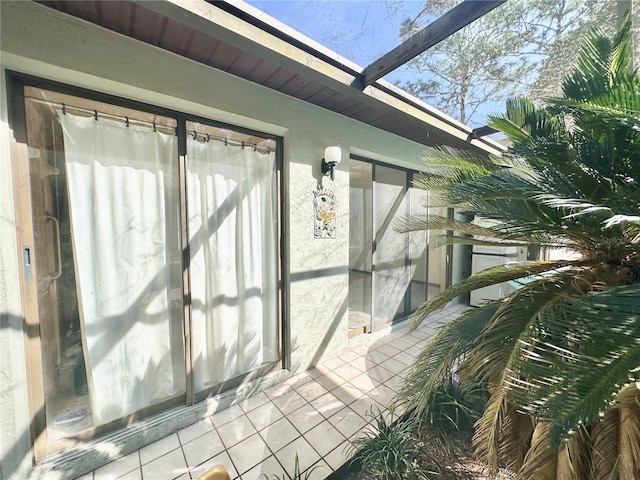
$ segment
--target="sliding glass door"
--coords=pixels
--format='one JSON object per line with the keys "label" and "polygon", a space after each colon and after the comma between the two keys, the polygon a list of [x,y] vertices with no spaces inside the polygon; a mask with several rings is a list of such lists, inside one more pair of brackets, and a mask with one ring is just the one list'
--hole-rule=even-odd
{"label": "sliding glass door", "polygon": [[380,328],[391,322],[406,316],[409,291],[410,273],[408,261],[409,245],[409,235],[396,231],[394,223],[397,219],[404,218],[409,211],[409,202],[407,180],[408,171],[380,165],[374,165],[374,197],[373,226],[375,234],[373,243],[374,247],[373,329]]}
{"label": "sliding glass door", "polygon": [[431,209],[433,213],[438,213],[429,203],[429,193],[412,187],[411,182],[414,174],[410,171],[353,157],[350,161],[349,312],[349,335],[352,337],[382,328],[392,323],[406,318],[418,305],[439,292],[446,284],[446,248],[428,249],[429,237],[436,232],[425,231],[400,234],[396,229],[396,222],[410,214],[425,214]]}
{"label": "sliding glass door", "polygon": [[27,159],[15,162],[17,170],[27,325],[32,334],[29,343],[34,434],[37,458],[175,405],[213,394],[280,365],[279,238],[276,140],[189,119],[182,115],[162,114],[25,85],[22,94],[21,106]]}
{"label": "sliding glass door", "polygon": [[372,281],[373,277],[372,260],[372,247],[373,225],[371,220],[373,207],[373,186],[372,167],[370,163],[351,158],[349,168],[350,174],[349,205],[349,286],[348,309],[349,335],[354,336],[371,331],[372,293]]}
{"label": "sliding glass door", "polygon": [[[172,294],[181,290],[177,150],[174,117],[155,117],[156,129],[144,125],[148,113],[101,104],[100,111],[86,109],[91,102],[26,86],[25,106],[28,153],[29,202],[30,233],[23,247],[24,265],[30,267],[26,281],[34,284],[35,323],[39,326],[41,347],[39,363],[43,373],[47,443],[52,444],[94,427],[100,427],[185,394],[185,379],[182,310],[181,296]],[[113,119],[124,113],[129,124]]]}
{"label": "sliding glass door", "polygon": [[189,219],[193,350],[195,390],[201,392],[244,374],[258,370],[279,360],[278,307],[278,237],[276,167],[276,152],[264,144],[264,138],[253,138],[233,143],[216,141],[224,132],[208,125],[187,122],[187,174]]}

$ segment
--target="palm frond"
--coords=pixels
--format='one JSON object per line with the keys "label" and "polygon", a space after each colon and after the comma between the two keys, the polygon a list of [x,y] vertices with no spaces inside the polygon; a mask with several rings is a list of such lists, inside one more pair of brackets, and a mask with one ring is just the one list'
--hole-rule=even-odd
{"label": "palm frond", "polygon": [[518,338],[523,357],[512,365],[511,386],[510,395],[525,411],[553,423],[551,430],[554,446],[569,437],[581,424],[589,424],[598,419],[600,414],[612,401],[613,397],[632,375],[632,371],[640,365],[640,283],[613,288],[604,292],[576,297],[571,297],[540,316],[537,326]]}
{"label": "palm frond", "polygon": [[562,139],[564,132],[564,125],[558,118],[552,115],[544,108],[539,108],[531,101],[524,97],[517,97],[507,101],[506,106],[506,112],[504,116],[489,116],[489,125],[505,134],[515,143],[522,146],[527,145],[536,137],[543,138],[547,138]]}
{"label": "palm frond", "polygon": [[572,480],[576,478],[573,474],[573,467],[568,447],[567,444],[557,452],[557,458],[555,478],[559,480]]}
{"label": "palm frond", "polygon": [[[474,456],[480,461],[487,466],[492,474],[496,473],[501,463],[501,459],[505,452],[500,452],[504,447],[501,434],[508,414],[509,406],[505,389],[498,385],[490,386],[491,394],[482,416],[476,423],[473,441],[475,447]],[[512,456],[507,454],[506,458],[512,458]]]}
{"label": "palm frond", "polygon": [[[451,202],[466,202],[465,211],[502,223],[493,228],[494,237],[517,240],[538,237],[538,242],[542,237],[553,243],[551,236],[558,236],[580,243],[593,244],[602,231],[601,218],[573,220],[568,216],[571,212],[570,208],[578,206],[577,200],[564,200],[571,197],[564,196],[560,198],[557,194],[546,194],[526,188],[520,191],[515,187],[509,197],[509,186],[494,182],[495,177],[467,182],[453,186],[449,190],[448,197]],[[587,205],[592,207],[592,203],[582,202]],[[460,231],[464,231],[464,227],[457,227]]]}
{"label": "palm frond", "polygon": [[566,98],[581,101],[586,101],[606,93],[611,86],[617,84],[622,80],[631,76],[630,72],[632,44],[631,13],[627,12],[614,39],[610,40],[600,29],[594,29],[584,36],[578,56],[578,68],[563,81],[563,91]]}
{"label": "palm frond", "polygon": [[588,431],[585,427],[581,427],[569,440],[566,444],[563,450],[565,454],[565,468],[567,468],[566,477],[574,480],[590,479],[589,470],[591,447],[591,440]]}
{"label": "palm frond", "polygon": [[447,235],[429,235],[429,247],[437,248],[449,245],[470,245],[475,246],[508,247],[521,247],[526,248],[532,245],[541,246],[552,248],[558,246],[558,244],[552,244],[548,242],[539,242],[532,239],[528,242],[520,241],[516,242],[510,241],[498,240],[482,239],[475,237]]}
{"label": "palm frond", "polygon": [[[430,214],[426,216],[419,214],[412,214],[394,221],[394,229],[402,233],[421,231],[438,231],[449,230],[469,236],[467,237],[457,237],[442,235],[430,235],[429,245],[436,247],[452,244],[511,246],[526,246],[530,244],[542,244],[552,246],[554,243],[540,237],[515,235],[509,231],[509,226],[501,224],[491,228],[484,227],[471,222]],[[436,237],[437,241],[433,242]]]}
{"label": "palm frond", "polygon": [[596,480],[609,480],[612,473],[618,462],[619,455],[618,442],[620,421],[618,409],[609,409],[603,414],[602,419],[591,429],[592,451],[590,469],[588,478]]}
{"label": "palm frond", "polygon": [[481,202],[487,202],[505,200],[516,198],[524,201],[533,195],[540,193],[539,185],[530,178],[526,178],[509,170],[504,170],[480,177],[469,178],[462,181],[456,182],[449,186],[445,192],[440,192],[440,196],[453,204],[457,204]]}
{"label": "palm frond", "polygon": [[[499,169],[492,157],[488,157],[476,154],[476,153],[447,146],[427,148],[423,153],[423,159],[427,160],[425,172],[438,173],[442,171],[441,167],[448,168],[452,168],[458,171],[465,173],[464,177],[474,177],[487,175]],[[418,181],[423,177],[419,175],[417,178]]]}
{"label": "palm frond", "polygon": [[624,239],[628,241],[632,245],[640,243],[640,216],[632,215],[626,215],[616,214],[607,219],[603,222],[604,226],[603,229],[618,229]]}
{"label": "palm frond", "polygon": [[551,194],[543,194],[538,196],[535,198],[540,200],[541,204],[549,206],[554,208],[567,210],[571,212],[562,217],[566,219],[582,215],[597,213],[606,215],[612,212],[611,208],[601,205],[597,205],[591,202],[586,201],[582,199],[558,197],[557,195]]}
{"label": "palm frond", "polygon": [[533,261],[516,264],[500,265],[486,269],[472,275],[448,288],[439,295],[419,306],[409,318],[411,330],[417,328],[427,315],[444,307],[452,300],[461,295],[477,289],[496,284],[525,277],[560,268],[575,263],[568,261]]}
{"label": "palm frond", "polygon": [[612,216],[604,221],[604,228],[611,228],[620,225],[636,225],[640,226],[640,216],[632,215],[624,215],[618,214]]}
{"label": "palm frond", "polygon": [[623,17],[613,42],[614,46],[611,57],[611,61],[610,76],[612,83],[618,83],[619,79],[629,76],[633,62],[633,44],[632,15],[630,9]]}
{"label": "palm frond", "polygon": [[640,100],[637,93],[638,80],[631,80],[624,84],[617,84],[615,89],[611,89],[599,97],[585,101],[578,101],[567,99],[554,99],[552,111],[562,112],[577,118],[589,116],[591,121],[598,121],[615,128],[626,128],[637,132],[640,125]]}
{"label": "palm frond", "polygon": [[552,424],[545,422],[538,422],[535,427],[531,442],[531,446],[525,458],[523,465],[519,471],[517,477],[518,480],[526,480],[555,479],[557,471],[557,456],[558,450],[551,445],[549,433]]}
{"label": "palm frond", "polygon": [[589,271],[579,268],[568,268],[525,285],[503,301],[491,321],[477,339],[476,346],[466,362],[472,365],[474,375],[491,383],[499,383],[504,381],[512,363],[520,359],[521,354],[518,339],[539,321],[539,317],[559,303],[563,302],[570,296],[583,293],[585,288],[589,289],[592,283],[599,278],[590,278]]}
{"label": "palm frond", "polygon": [[[549,278],[544,278],[526,286],[501,304],[490,322],[476,341],[476,347],[464,361],[478,378],[488,380],[493,387],[492,396],[481,419],[477,422],[474,443],[476,447],[476,454],[493,472],[497,469],[500,460],[507,463],[512,470],[518,471],[524,462],[524,454],[528,449],[529,438],[515,446],[504,438],[504,432],[508,431],[509,419],[521,414],[514,413],[507,414],[514,408],[508,403],[505,379],[509,377],[510,364],[516,362],[520,355],[517,340],[536,320],[541,313],[575,292],[578,287],[574,281],[577,272],[572,270],[557,273]],[[527,445],[527,449],[523,452],[517,449]],[[530,436],[534,426],[530,426]],[[525,433],[526,429],[518,433]]]}
{"label": "palm frond", "polygon": [[530,446],[531,439],[535,426],[535,422],[533,418],[518,412],[513,404],[509,404],[501,432],[500,451],[500,459],[507,469],[513,472],[517,472],[521,469]]}
{"label": "palm frond", "polygon": [[426,216],[419,214],[411,214],[401,219],[397,219],[394,223],[394,228],[398,231],[403,233],[416,231],[435,230],[451,230],[470,235],[478,235],[489,236],[494,232],[490,229],[465,221],[458,220],[438,215],[430,214]]}
{"label": "palm frond", "polygon": [[448,147],[428,148],[423,154],[423,161],[426,165],[424,171],[415,177],[412,183],[414,187],[429,191],[436,191],[445,189],[452,184],[471,178],[476,178],[488,175],[500,168],[488,158],[469,152]]}
{"label": "palm frond", "polygon": [[619,444],[618,448],[620,460],[619,465],[619,478],[640,478],[640,390],[637,383],[634,382],[624,387],[617,396],[616,400],[616,404],[619,414]]}
{"label": "palm frond", "polygon": [[426,403],[437,386],[453,372],[454,365],[472,349],[476,338],[492,317],[498,307],[498,303],[492,303],[477,309],[468,310],[452,321],[442,326],[436,335],[424,348],[416,359],[397,396],[398,400],[410,404],[415,410],[416,415],[421,416],[425,409]]}

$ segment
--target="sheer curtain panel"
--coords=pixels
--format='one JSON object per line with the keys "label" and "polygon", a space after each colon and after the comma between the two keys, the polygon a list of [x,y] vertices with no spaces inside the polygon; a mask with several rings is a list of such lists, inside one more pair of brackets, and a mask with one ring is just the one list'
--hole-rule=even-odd
{"label": "sheer curtain panel", "polygon": [[[102,118],[82,117],[68,114],[58,114],[63,130],[73,249],[82,331],[88,354],[86,360],[91,406],[96,426],[125,416],[184,391],[185,384],[182,318],[172,312],[171,291],[181,288],[179,260],[177,141],[175,136],[156,132],[152,129]],[[171,273],[171,264],[178,261],[177,276]]]}
{"label": "sheer curtain panel", "polygon": [[275,153],[263,154],[253,148],[225,145],[218,141],[202,142],[188,138],[187,146],[191,289],[192,297],[192,321],[195,389],[201,391],[210,386],[251,371],[279,359],[277,295],[277,233],[275,167]]}

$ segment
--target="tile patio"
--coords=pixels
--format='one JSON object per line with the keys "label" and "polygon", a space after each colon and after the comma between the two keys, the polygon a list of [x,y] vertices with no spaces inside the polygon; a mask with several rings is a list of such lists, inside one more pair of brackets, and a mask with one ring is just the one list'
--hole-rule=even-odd
{"label": "tile patio", "polygon": [[400,380],[424,343],[434,334],[436,326],[456,317],[465,306],[454,306],[431,316],[415,331],[409,334],[404,326],[386,335],[371,335],[368,343],[228,408],[186,428],[78,478],[78,480],[192,480],[217,464],[223,464],[235,480],[258,480],[263,473],[282,475],[284,471],[291,475],[297,453],[302,471],[314,467],[311,479],[323,479],[348,460],[346,446],[371,419],[367,414],[373,408],[385,409],[400,385]]}

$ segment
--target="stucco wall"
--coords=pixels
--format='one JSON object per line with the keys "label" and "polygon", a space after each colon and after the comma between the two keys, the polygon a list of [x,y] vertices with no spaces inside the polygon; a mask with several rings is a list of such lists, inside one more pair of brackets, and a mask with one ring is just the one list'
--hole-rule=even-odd
{"label": "stucco wall", "polygon": [[[287,270],[291,348],[290,364],[292,369],[302,370],[347,348],[347,339],[349,154],[354,153],[390,163],[419,168],[422,146],[175,55],[116,34],[34,3],[1,1],[1,72],[9,69],[69,84],[165,107],[281,136],[284,140],[286,215]],[[0,317],[0,376],[2,383],[0,402],[0,438],[3,478],[24,478],[24,471],[17,468],[30,464],[25,374],[14,212],[10,166],[5,87],[3,88],[0,148]],[[313,190],[321,180],[320,163],[325,146],[338,145],[343,148],[343,161],[337,169],[335,184],[338,214],[337,239],[327,240],[313,239]]]}

